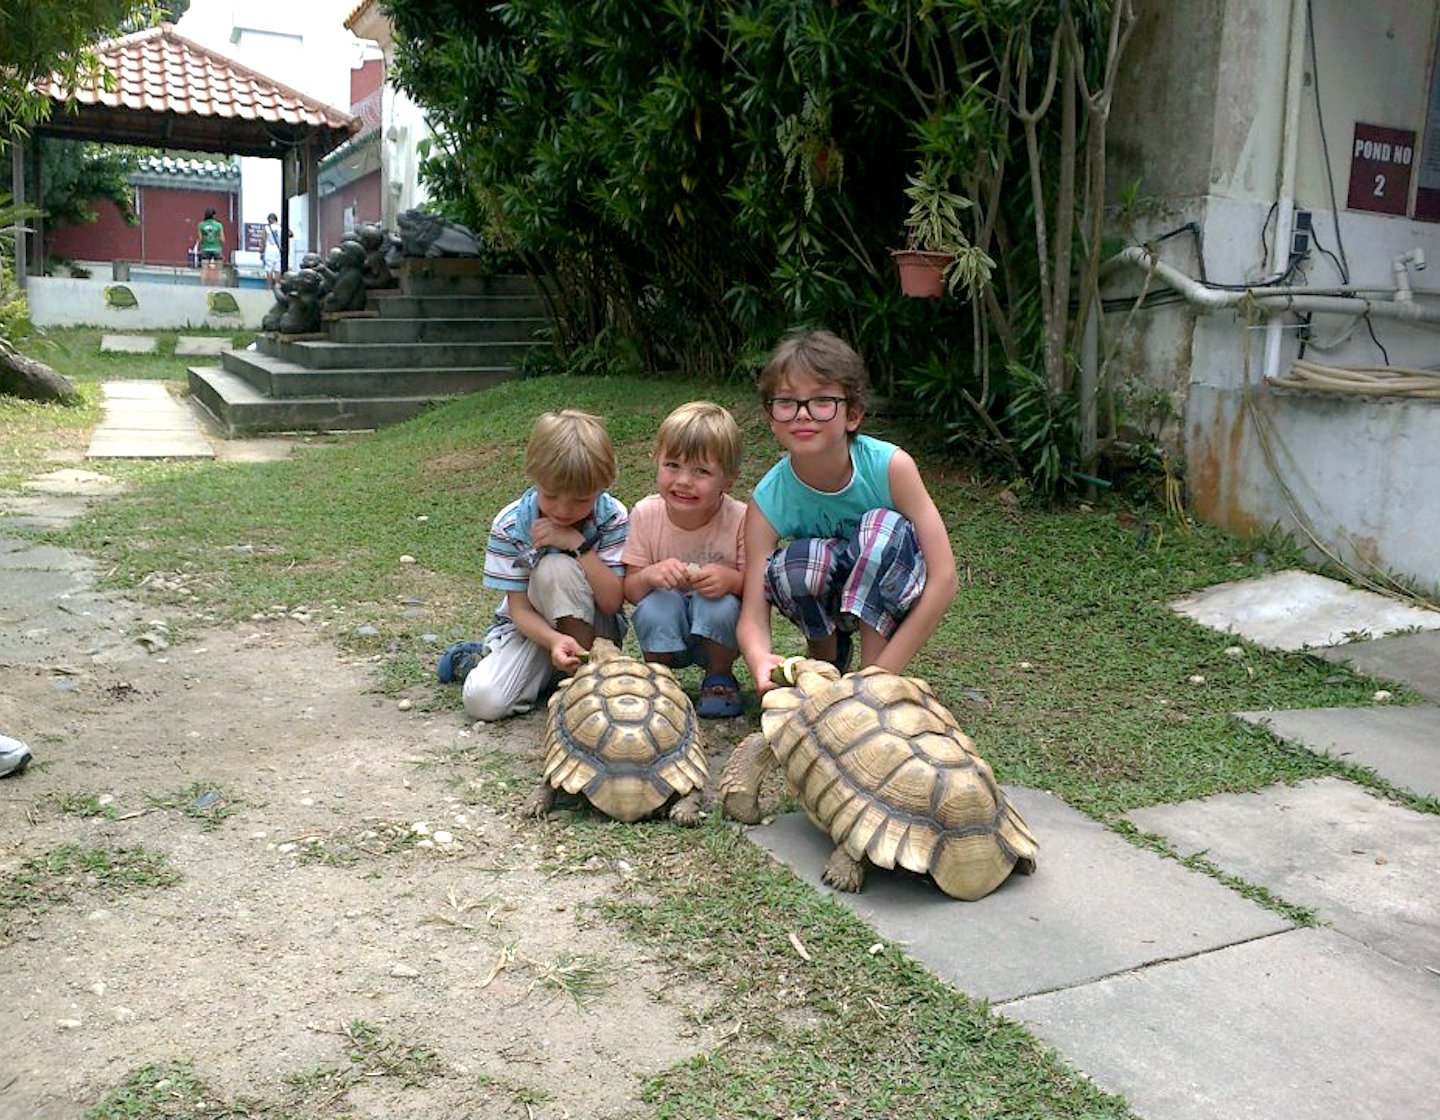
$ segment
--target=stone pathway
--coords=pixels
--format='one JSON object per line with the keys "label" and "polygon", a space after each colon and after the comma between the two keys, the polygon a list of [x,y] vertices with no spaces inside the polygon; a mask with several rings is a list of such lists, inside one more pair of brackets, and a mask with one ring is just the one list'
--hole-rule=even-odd
{"label": "stone pathway", "polygon": [[[830,845],[797,813],[749,830],[749,836],[816,888],[832,895],[942,978],[1025,1024],[1105,1089],[1122,1094],[1145,1120],[1321,1120],[1434,1115],[1440,1053],[1433,1040],[1440,1021],[1440,816],[1411,811],[1350,782],[1330,779],[1135,811],[1127,819],[1185,854],[1200,852],[1222,871],[1315,912],[1323,925],[1304,929],[1196,871],[1129,843],[1045,793],[1022,788],[1008,791],[1041,841],[1038,872],[1013,878],[979,904],[954,903],[923,881],[875,871],[860,895],[837,894],[819,881]],[[1377,688],[1404,683],[1431,702],[1426,705],[1239,714],[1306,748],[1337,753],[1411,792],[1434,798],[1440,779],[1440,613],[1346,594],[1345,586],[1303,573],[1283,574],[1176,605],[1186,613],[1204,610],[1203,623],[1271,648],[1307,648],[1351,634],[1418,628],[1418,632],[1313,651],[1377,678]]]}
{"label": "stone pathway", "polygon": [[87,453],[87,458],[215,458],[215,453],[191,404],[173,397],[161,381],[109,381],[103,384],[104,412],[102,420],[93,433]]}

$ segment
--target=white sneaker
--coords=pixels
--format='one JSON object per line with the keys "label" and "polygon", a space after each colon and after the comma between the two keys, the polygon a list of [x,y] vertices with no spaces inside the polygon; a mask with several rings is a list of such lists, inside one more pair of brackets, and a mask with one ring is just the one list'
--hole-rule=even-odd
{"label": "white sneaker", "polygon": [[21,773],[31,760],[32,754],[27,745],[19,740],[0,734],[0,777]]}

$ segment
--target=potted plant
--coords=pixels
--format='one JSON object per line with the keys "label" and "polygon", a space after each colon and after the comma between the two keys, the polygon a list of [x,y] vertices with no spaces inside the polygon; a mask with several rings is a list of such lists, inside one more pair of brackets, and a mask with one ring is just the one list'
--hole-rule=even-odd
{"label": "potted plant", "polygon": [[989,280],[994,262],[985,252],[971,243],[965,232],[962,214],[974,204],[969,199],[951,190],[928,162],[918,174],[909,176],[905,194],[911,201],[911,208],[905,220],[907,247],[891,251],[900,275],[902,290],[908,296],[935,298],[962,285],[972,300]]}

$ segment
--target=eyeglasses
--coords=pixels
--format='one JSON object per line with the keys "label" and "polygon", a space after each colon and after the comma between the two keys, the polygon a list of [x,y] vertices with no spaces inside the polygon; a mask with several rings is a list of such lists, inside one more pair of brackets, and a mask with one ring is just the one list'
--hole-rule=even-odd
{"label": "eyeglasses", "polygon": [[847,402],[849,398],[842,396],[817,396],[806,399],[799,399],[787,397],[774,397],[765,401],[765,408],[771,418],[778,422],[788,422],[794,420],[803,408],[814,421],[823,423],[832,420],[835,416],[841,404]]}

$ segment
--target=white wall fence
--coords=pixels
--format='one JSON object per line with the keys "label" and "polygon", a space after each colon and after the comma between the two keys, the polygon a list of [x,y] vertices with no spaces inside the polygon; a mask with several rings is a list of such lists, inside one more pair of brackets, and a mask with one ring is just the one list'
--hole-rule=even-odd
{"label": "white wall fence", "polygon": [[265,288],[214,287],[90,278],[28,277],[26,290],[31,320],[37,327],[94,326],[116,331],[202,328],[259,330],[263,317],[276,300]]}

